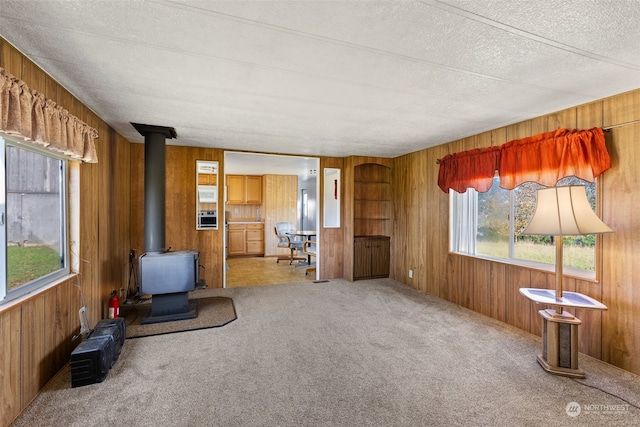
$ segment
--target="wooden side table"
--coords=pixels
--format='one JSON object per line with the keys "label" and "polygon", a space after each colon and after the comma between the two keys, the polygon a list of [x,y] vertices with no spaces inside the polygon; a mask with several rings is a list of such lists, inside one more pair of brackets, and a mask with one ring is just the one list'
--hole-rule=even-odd
{"label": "wooden side table", "polygon": [[537,360],[544,370],[553,374],[578,378],[585,378],[585,373],[578,366],[578,326],[582,323],[578,318],[563,310],[563,307],[603,310],[607,310],[606,306],[593,298],[574,292],[563,292],[561,298],[557,298],[554,290],[548,289],[526,288],[520,288],[520,293],[535,303],[553,306],[557,309],[547,309],[538,311],[543,323],[542,354],[537,356]]}

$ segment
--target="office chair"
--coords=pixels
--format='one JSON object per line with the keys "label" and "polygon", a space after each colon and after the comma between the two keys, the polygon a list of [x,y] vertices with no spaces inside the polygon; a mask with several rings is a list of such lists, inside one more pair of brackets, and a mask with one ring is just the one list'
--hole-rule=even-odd
{"label": "office chair", "polygon": [[282,248],[288,248],[290,252],[289,256],[279,255],[277,259],[277,264],[281,260],[290,260],[290,265],[297,260],[305,260],[305,257],[295,256],[298,251],[302,251],[303,242],[299,240],[294,239],[294,237],[287,234],[295,232],[295,228],[292,223],[284,222],[277,222],[274,228],[278,240],[277,247]]}

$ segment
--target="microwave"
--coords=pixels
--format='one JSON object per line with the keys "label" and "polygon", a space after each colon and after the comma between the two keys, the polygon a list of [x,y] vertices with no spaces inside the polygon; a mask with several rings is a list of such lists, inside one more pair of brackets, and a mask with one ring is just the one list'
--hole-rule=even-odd
{"label": "microwave", "polygon": [[198,199],[199,203],[218,203],[218,195],[217,186],[207,185],[198,185]]}

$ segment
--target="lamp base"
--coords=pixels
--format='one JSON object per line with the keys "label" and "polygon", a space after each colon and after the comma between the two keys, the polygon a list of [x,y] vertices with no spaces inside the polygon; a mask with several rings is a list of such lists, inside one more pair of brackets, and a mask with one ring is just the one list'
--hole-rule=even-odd
{"label": "lamp base", "polygon": [[575,378],[585,378],[585,372],[578,368],[573,369],[571,368],[565,368],[554,366],[549,365],[542,355],[537,355],[537,361],[544,370],[549,373],[556,375],[565,376]]}
{"label": "lamp base", "polygon": [[585,372],[578,368],[578,327],[582,322],[571,314],[564,312],[559,313],[554,310],[540,310],[539,313],[542,318],[543,325],[543,349],[542,354],[537,357],[538,362],[544,370],[552,374],[578,378],[585,378]]}

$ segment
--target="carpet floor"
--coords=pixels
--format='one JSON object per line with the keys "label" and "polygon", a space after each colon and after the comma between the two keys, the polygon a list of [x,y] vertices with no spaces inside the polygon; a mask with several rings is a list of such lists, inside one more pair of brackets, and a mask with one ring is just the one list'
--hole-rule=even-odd
{"label": "carpet floor", "polygon": [[640,426],[640,380],[637,376],[581,354],[580,365],[588,377],[579,380],[547,374],[535,360],[541,349],[541,338],[443,300],[422,293],[391,279],[355,281],[333,280],[323,283],[302,282],[293,284],[204,290],[202,295],[232,297],[239,317],[227,326],[126,340],[120,357],[103,382],[72,389],[69,365],[62,369],[15,422],[13,427],[58,425],[71,426],[101,426],[125,424],[135,426],[213,426],[236,427],[269,426],[583,426]]}

